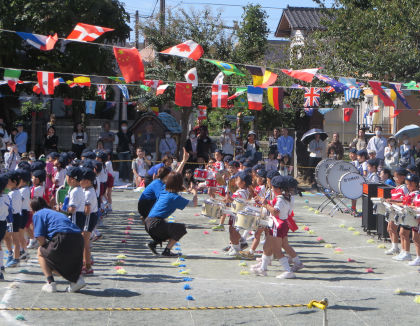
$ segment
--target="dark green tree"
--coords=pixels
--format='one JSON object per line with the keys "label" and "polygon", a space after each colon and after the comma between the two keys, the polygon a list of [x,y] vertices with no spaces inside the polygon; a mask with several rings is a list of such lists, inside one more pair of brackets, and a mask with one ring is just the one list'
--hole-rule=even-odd
{"label": "dark green tree", "polygon": [[[129,15],[124,8],[122,2],[115,0],[65,0],[37,1],[16,0],[12,1],[0,1],[0,27],[4,29],[35,33],[45,35],[52,35],[56,33],[63,38],[67,37],[78,22],[107,27],[115,29],[115,31],[106,33],[97,40],[96,42],[114,44],[124,42],[129,37],[130,29],[128,25]],[[58,41],[54,50],[50,51],[41,51],[29,45],[17,35],[13,33],[0,32],[0,66],[41,70],[86,74],[109,75],[115,74],[115,60],[112,52],[112,48],[74,42]],[[81,98],[90,96],[94,90],[63,87],[58,87],[55,96],[69,96],[75,98]],[[36,73],[22,72],[21,80],[36,80]],[[19,104],[12,101],[3,101],[3,110]],[[28,93],[32,93],[32,85],[18,87],[18,92],[24,90]],[[73,109],[82,109],[82,102],[73,104]],[[61,75],[65,80],[72,79],[71,75]]]}

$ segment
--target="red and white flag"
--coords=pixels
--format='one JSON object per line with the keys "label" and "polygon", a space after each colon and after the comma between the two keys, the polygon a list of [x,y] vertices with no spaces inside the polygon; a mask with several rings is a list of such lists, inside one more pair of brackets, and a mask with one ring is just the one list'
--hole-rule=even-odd
{"label": "red and white flag", "polygon": [[163,81],[161,80],[143,80],[143,84],[148,87],[150,87],[156,90],[158,87],[159,86],[163,84]]}
{"label": "red and white flag", "polygon": [[55,73],[51,72],[38,71],[37,74],[38,83],[34,86],[33,91],[38,94],[42,93],[44,95],[53,95],[54,93],[54,74]]}
{"label": "red and white flag", "polygon": [[159,85],[156,90],[156,95],[160,95],[164,93],[169,85],[170,84],[162,84],[164,85]]}
{"label": "red and white flag", "polygon": [[213,84],[223,84],[224,76],[223,72],[219,72],[219,73],[216,77],[213,82]]}
{"label": "red and white flag", "polygon": [[74,29],[67,38],[68,40],[72,40],[84,42],[94,41],[96,39],[104,33],[109,31],[113,31],[114,29],[91,25],[82,23],[78,23],[75,27]]}
{"label": "red and white flag", "polygon": [[199,121],[207,119],[207,106],[201,105],[199,105],[198,108],[199,112],[198,110],[198,116],[197,118]]}
{"label": "red and white flag", "polygon": [[320,68],[315,68],[311,69],[293,70],[292,69],[288,70],[289,69],[282,69],[281,71],[287,75],[296,79],[302,80],[306,82],[311,83],[315,75]]}
{"label": "red and white flag", "polygon": [[101,97],[104,101],[106,98],[106,89],[107,85],[103,84],[99,84],[98,86],[97,84],[97,95]]}
{"label": "red and white flag", "polygon": [[214,85],[213,83],[212,88],[212,107],[215,108],[217,107],[222,108],[227,108],[228,106],[228,102],[227,104],[228,98],[228,85]]}
{"label": "red and white flag", "polygon": [[202,46],[197,43],[191,40],[187,40],[187,41],[167,49],[160,53],[178,56],[192,59],[196,61],[202,56],[204,52]]}
{"label": "red and white flag", "polygon": [[187,82],[192,84],[193,88],[197,87],[198,85],[198,79],[197,70],[195,66],[194,68],[192,68],[185,74],[185,78]]}

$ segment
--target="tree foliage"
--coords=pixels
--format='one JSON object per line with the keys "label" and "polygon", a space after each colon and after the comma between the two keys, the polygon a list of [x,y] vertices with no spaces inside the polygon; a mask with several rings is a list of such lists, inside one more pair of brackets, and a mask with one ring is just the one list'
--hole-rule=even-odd
{"label": "tree foliage", "polygon": [[420,3],[406,0],[394,1],[368,0],[336,0],[332,9],[326,9],[322,24],[326,27],[326,31],[319,31],[313,34],[310,41],[303,49],[303,62],[316,60],[321,65],[325,67],[326,72],[334,74],[348,74],[362,79],[364,75],[369,78],[383,80],[404,80],[419,79],[420,53],[419,37],[420,33]]}

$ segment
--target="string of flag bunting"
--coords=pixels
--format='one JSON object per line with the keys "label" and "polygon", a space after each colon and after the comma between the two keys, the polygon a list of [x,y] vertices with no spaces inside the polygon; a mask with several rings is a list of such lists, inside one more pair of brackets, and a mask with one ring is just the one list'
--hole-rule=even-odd
{"label": "string of flag bunting", "polygon": [[[407,90],[413,90],[420,91],[420,85],[414,81],[407,83],[388,82],[390,94],[388,94],[381,81],[375,81],[363,79],[367,84],[359,82],[354,78],[340,76],[337,80],[327,75],[317,73],[322,68],[315,68],[295,70],[291,69],[275,69],[292,78],[309,83],[315,78],[329,85],[328,87],[308,87],[297,84],[290,86],[273,86],[277,80],[278,75],[260,66],[222,62],[214,59],[202,58],[204,51],[200,45],[191,39],[162,51],[158,54],[176,56],[196,61],[202,59],[217,66],[221,71],[216,77],[213,84],[199,83],[197,69],[193,67],[185,73],[186,82],[165,82],[161,80],[146,80],[143,62],[140,53],[137,49],[92,42],[105,33],[114,29],[82,23],[78,23],[70,34],[65,38],[59,38],[57,34],[47,36],[43,35],[0,29],[0,31],[15,33],[30,45],[42,51],[49,51],[53,50],[58,40],[62,40],[94,44],[112,47],[114,55],[123,77],[84,75],[57,72],[56,74],[72,75],[74,79],[65,81],[62,77],[56,78],[54,72],[44,71],[36,71],[37,81],[20,81],[21,70],[35,72],[35,70],[26,69],[4,68],[4,76],[0,85],[7,84],[14,93],[18,84],[35,83],[32,90],[37,94],[41,94],[46,96],[54,94],[54,88],[62,84],[66,84],[70,87],[86,87],[97,86],[97,95],[106,100],[106,91],[107,85],[117,85],[104,83],[92,83],[89,77],[97,77],[108,78],[117,84],[126,100],[130,99],[127,86],[138,86],[147,91],[154,90],[157,96],[162,95],[171,84],[175,83],[175,104],[181,107],[192,107],[192,89],[199,87],[211,87],[212,101],[212,108],[228,108],[232,106],[228,102],[246,93],[249,110],[263,110],[264,89],[266,89],[268,104],[277,110],[283,109],[283,99],[286,94],[285,89],[302,89],[304,93],[303,99],[305,112],[310,116],[315,108],[322,114],[329,112],[334,108],[319,108],[321,93],[343,93],[345,102],[359,99],[363,90],[370,89],[373,94],[378,96],[386,106],[395,108],[395,102],[391,99],[392,94],[399,99],[408,110],[412,109],[404,95],[402,85]],[[242,65],[252,75],[252,85],[243,86],[223,84],[224,76],[234,74],[242,76],[246,74],[235,65]],[[86,100],[86,111],[94,111],[96,101]],[[344,108],[344,120],[349,120],[354,109],[350,108]],[[238,86],[234,94],[229,97],[229,87]],[[399,114],[401,110],[394,110],[394,115]]]}

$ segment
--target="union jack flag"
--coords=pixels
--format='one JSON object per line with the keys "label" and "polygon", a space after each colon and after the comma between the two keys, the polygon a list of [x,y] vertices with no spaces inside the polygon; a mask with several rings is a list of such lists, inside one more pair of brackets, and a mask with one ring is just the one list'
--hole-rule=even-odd
{"label": "union jack flag", "polygon": [[99,97],[100,95],[103,100],[107,99],[106,98],[106,85],[102,84],[98,84],[100,85],[97,85],[97,94]]}
{"label": "union jack flag", "polygon": [[319,106],[319,100],[321,89],[319,88],[313,88],[315,87],[307,88],[305,86],[305,90],[304,99],[305,97],[304,107],[310,107]]}

